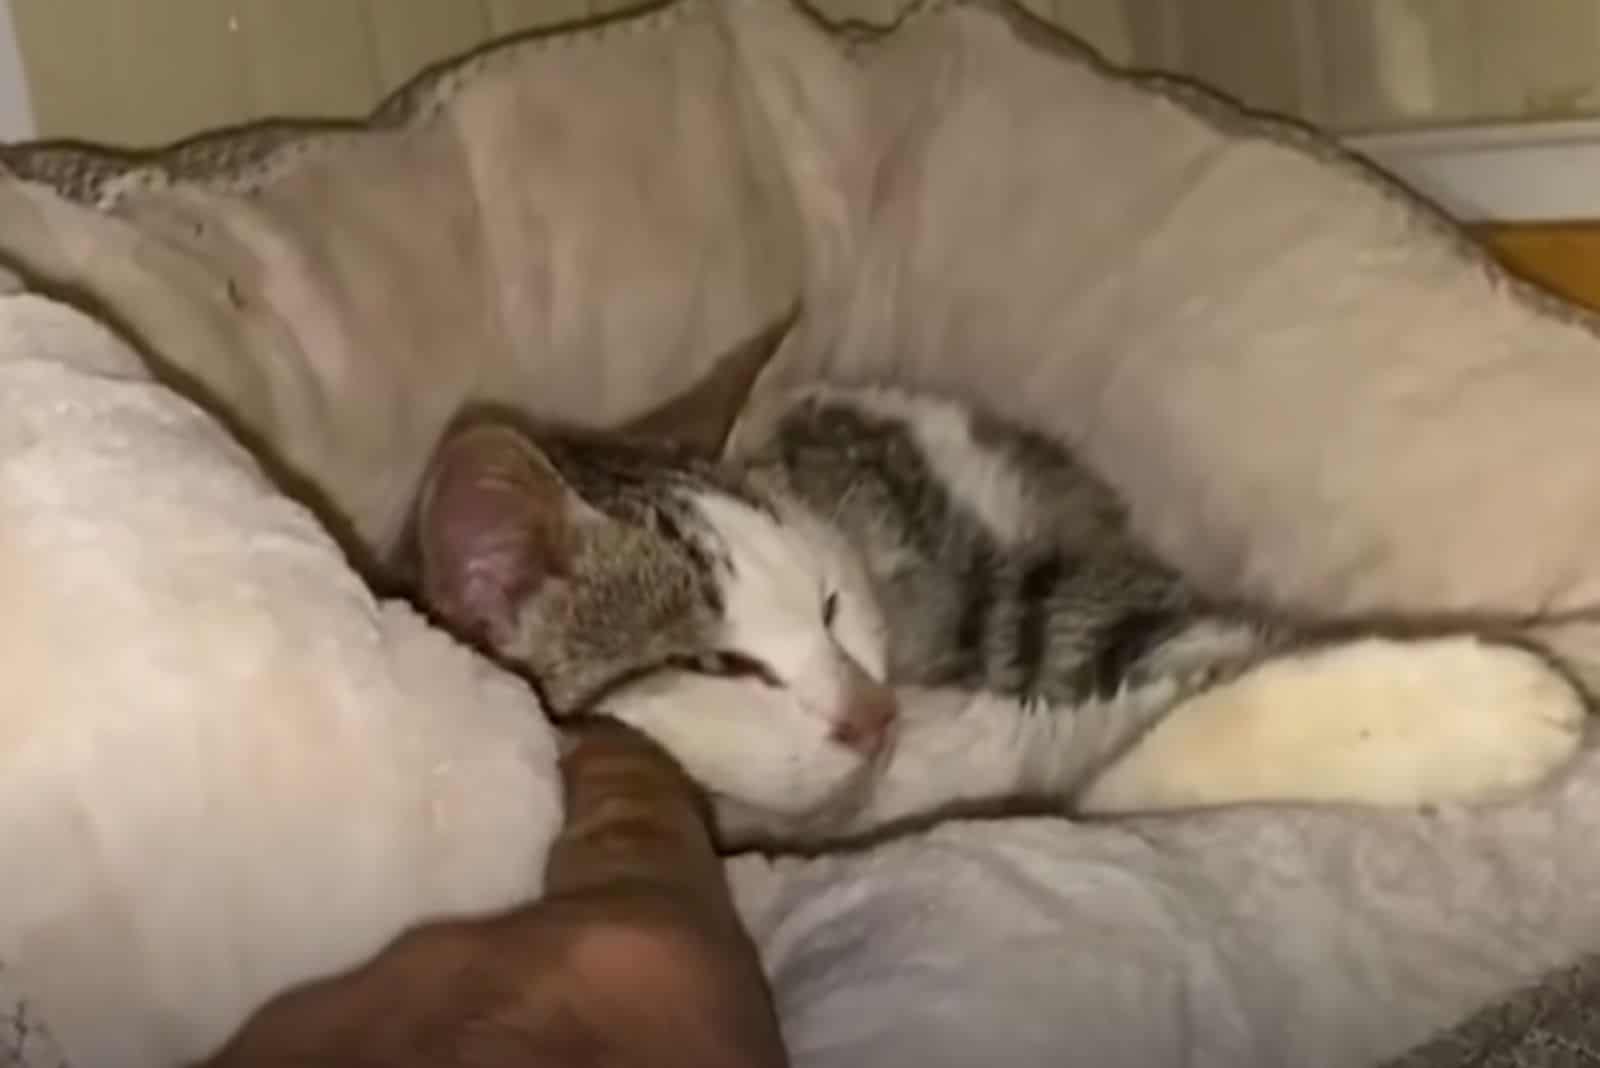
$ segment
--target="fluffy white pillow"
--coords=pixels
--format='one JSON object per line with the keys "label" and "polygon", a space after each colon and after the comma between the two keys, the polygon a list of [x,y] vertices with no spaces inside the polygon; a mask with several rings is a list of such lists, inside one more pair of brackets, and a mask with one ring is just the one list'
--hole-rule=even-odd
{"label": "fluffy white pillow", "polygon": [[405,606],[375,602],[309,513],[278,494],[246,453],[206,414],[149,379],[136,354],[75,310],[32,296],[0,297],[0,629],[0,870],[9,874],[0,922],[0,967],[77,1065],[169,1065],[201,1058],[265,998],[303,977],[341,968],[368,954],[417,916],[497,909],[536,893],[560,804],[552,738],[529,691],[431,628]]}

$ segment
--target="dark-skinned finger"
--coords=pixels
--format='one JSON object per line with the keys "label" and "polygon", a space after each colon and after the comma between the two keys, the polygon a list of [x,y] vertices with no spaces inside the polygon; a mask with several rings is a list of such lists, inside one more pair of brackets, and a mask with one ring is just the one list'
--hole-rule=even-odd
{"label": "dark-skinned finger", "polygon": [[568,743],[561,764],[565,787],[566,815],[564,826],[549,854],[546,877],[546,897],[580,893],[596,888],[643,884],[654,888],[679,892],[707,902],[727,903],[728,891],[716,851],[702,794],[670,756],[651,740],[619,722],[597,719],[568,729]]}

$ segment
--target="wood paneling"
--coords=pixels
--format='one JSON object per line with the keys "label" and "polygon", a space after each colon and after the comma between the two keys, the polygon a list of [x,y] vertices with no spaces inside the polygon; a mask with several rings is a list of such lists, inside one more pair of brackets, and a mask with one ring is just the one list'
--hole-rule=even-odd
{"label": "wood paneling", "polygon": [[1319,22],[1317,37],[1322,43],[1329,85],[1328,123],[1343,129],[1358,130],[1408,124],[1458,120],[1472,115],[1475,106],[1478,59],[1473,12],[1466,2],[1437,3],[1433,0],[1343,0],[1336,4],[1316,3]]}
{"label": "wood paneling", "polygon": [[500,35],[573,21],[587,17],[591,12],[589,0],[486,0],[492,34]]}
{"label": "wood paneling", "polygon": [[319,115],[361,115],[372,106],[380,80],[368,5],[364,0],[237,0],[231,5],[237,13],[249,88],[249,117]]}
{"label": "wood paneling", "polygon": [[[1348,132],[1451,121],[1600,114],[1600,4],[1593,0],[1117,0],[1022,0],[1032,11],[1085,39],[1114,62],[1186,73],[1216,84],[1257,108],[1286,112]],[[10,0],[42,134],[139,143],[160,142],[213,126],[268,114],[358,115],[420,68],[500,35],[625,9],[638,0]],[[813,0],[829,16],[890,22],[910,0]]]}
{"label": "wood paneling", "polygon": [[641,0],[591,0],[589,7],[592,15],[596,17],[613,14],[642,6]]}
{"label": "wood paneling", "polygon": [[233,5],[209,0],[147,0],[92,3],[70,0],[12,0],[19,42],[30,83],[38,128],[43,136],[67,136],[134,144],[167,140],[247,116],[250,103],[243,47]]}
{"label": "wood paneling", "polygon": [[1127,0],[1040,0],[1037,13],[1079,37],[1098,51],[1105,58],[1117,64],[1127,64],[1134,59],[1133,41],[1127,13]]}
{"label": "wood paneling", "polygon": [[826,18],[837,20],[854,20],[877,25],[887,25],[893,23],[903,9],[908,6],[908,0],[812,0],[812,6]]}
{"label": "wood paneling", "polygon": [[440,60],[469,50],[492,36],[486,9],[476,0],[455,0],[451,2],[436,0],[383,0],[367,4],[381,92],[386,92],[406,81],[417,72]]}
{"label": "wood paneling", "polygon": [[1539,0],[1535,3],[1506,4],[1501,0],[1471,0],[1472,36],[1476,53],[1474,115],[1492,118],[1562,118],[1595,113],[1600,102],[1600,7],[1594,0]]}
{"label": "wood paneling", "polygon": [[1231,93],[1255,108],[1289,114],[1303,114],[1295,4],[1286,0],[1208,0],[1204,3],[1177,3],[1178,33],[1181,51],[1179,65],[1183,71]]}
{"label": "wood paneling", "polygon": [[1569,222],[1479,227],[1475,232],[1506,265],[1518,273],[1578,303],[1600,311],[1600,221],[1573,221]]}

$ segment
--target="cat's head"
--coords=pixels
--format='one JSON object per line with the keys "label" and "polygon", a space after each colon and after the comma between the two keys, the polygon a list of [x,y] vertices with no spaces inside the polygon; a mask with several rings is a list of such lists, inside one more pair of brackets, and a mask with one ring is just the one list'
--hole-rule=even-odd
{"label": "cat's head", "polygon": [[660,741],[715,798],[761,814],[798,819],[836,803],[867,776],[889,741],[896,707],[883,680],[886,635],[862,563],[834,531],[755,475],[653,445],[542,434],[538,442],[513,426],[487,422],[455,432],[442,444],[420,499],[417,527],[424,599],[446,622],[526,672],[555,716],[604,711],[632,723]]}

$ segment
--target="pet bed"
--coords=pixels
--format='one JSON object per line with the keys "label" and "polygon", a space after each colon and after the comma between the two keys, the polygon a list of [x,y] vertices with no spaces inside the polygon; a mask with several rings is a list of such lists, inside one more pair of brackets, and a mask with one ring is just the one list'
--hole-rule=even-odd
{"label": "pet bed", "polygon": [[[491,400],[598,426],[642,420],[694,435],[724,425],[741,393],[819,376],[951,390],[1075,444],[1127,497],[1136,525],[1204,585],[1317,612],[1566,612],[1539,634],[1583,680],[1600,682],[1600,633],[1576,617],[1600,593],[1600,342],[1591,318],[1508,279],[1435,212],[1320,139],[1179,84],[1118,75],[1019,10],[978,1],[919,9],[889,34],[835,33],[777,0],[686,0],[585,29],[509,42],[422,76],[360,125],[275,124],[215,135],[135,158],[77,145],[0,150],[0,256],[31,292],[0,297],[0,568],[9,606],[0,628],[0,989],[10,992],[0,1063],[167,1066],[201,1058],[266,998],[296,981],[351,965],[418,918],[490,910],[535,893],[557,809],[550,740],[527,690],[359,582],[354,569],[392,551],[434,438],[462,403]],[[1039,819],[949,825],[859,854],[730,862],[737,899],[769,965],[796,1065],[1365,1066],[1388,1059],[1537,976],[1600,948],[1600,756],[1586,749],[1569,772],[1527,800],[1482,810],[1250,809],[1098,825]],[[795,328],[764,370],[737,353],[799,307]]]}

